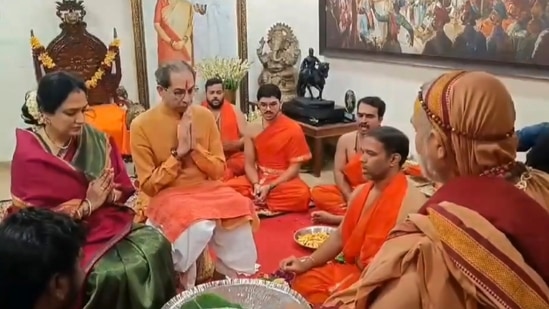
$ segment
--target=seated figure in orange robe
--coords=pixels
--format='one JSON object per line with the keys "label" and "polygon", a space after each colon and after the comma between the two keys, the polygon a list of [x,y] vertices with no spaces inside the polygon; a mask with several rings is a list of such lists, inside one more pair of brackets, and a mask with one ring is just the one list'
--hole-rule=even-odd
{"label": "seated figure in orange robe", "polygon": [[160,230],[171,243],[175,271],[183,274],[180,281],[185,288],[193,287],[199,275],[201,253],[210,249],[215,252],[216,260],[215,267],[218,273],[230,277],[235,277],[239,274],[254,274],[257,254],[252,232],[259,222],[252,202],[225,185],[220,180],[224,174],[225,164],[221,139],[212,113],[207,109],[199,105],[192,105],[195,86],[195,74],[191,66],[184,61],[163,64],[155,73],[162,102],[138,116],[131,124],[131,144],[133,157],[139,182],[139,187],[151,200],[144,211],[148,218],[146,223]]}
{"label": "seated figure in orange robe", "polygon": [[380,127],[386,108],[385,102],[378,97],[365,97],[358,100],[356,118],[358,129],[343,135],[339,138],[334,159],[334,177],[335,185],[320,185],[311,189],[311,198],[318,210],[312,213],[312,218],[314,223],[321,223],[339,225],[346,210],[346,204],[350,196],[353,189],[366,182],[362,172],[359,149],[361,137],[370,130]]}
{"label": "seated figure in orange robe", "polygon": [[[408,181],[401,168],[406,160],[409,150],[409,141],[405,134],[393,127],[381,127],[368,132],[361,142],[361,150],[364,154],[364,171],[369,181],[354,190],[348,202],[348,209],[341,224],[319,248],[309,256],[300,258],[290,257],[281,262],[282,270],[294,272],[298,275],[293,282],[292,287],[314,305],[322,304],[334,291],[348,287],[358,280],[362,271],[381,247],[390,231],[397,222],[403,221],[407,214],[419,210],[426,198]],[[333,260],[342,252],[344,262],[340,263]]]}
{"label": "seated figure in orange robe", "polygon": [[86,114],[86,122],[94,127],[110,136],[118,147],[122,155],[131,155],[129,140],[129,129],[126,125],[126,110],[114,103],[109,103],[107,104],[103,104],[91,106]]}
{"label": "seated figure in orange robe", "polygon": [[244,116],[240,110],[231,102],[224,100],[224,92],[223,81],[218,78],[213,78],[206,81],[205,85],[206,99],[202,104],[202,106],[209,108],[215,116],[216,122],[220,132],[226,163],[226,167],[223,180],[227,180],[239,176],[244,175],[244,166],[243,139],[246,123]]}
{"label": "seated figure in orange robe", "polygon": [[266,214],[285,212],[305,211],[309,208],[310,196],[310,189],[299,177],[300,168],[302,163],[308,161],[312,156],[301,128],[297,123],[281,113],[281,91],[275,84],[265,84],[258,89],[258,103],[262,118],[261,124],[249,125],[244,148],[246,160],[245,169],[246,175],[234,178],[226,182],[226,184],[255,202],[257,208]]}

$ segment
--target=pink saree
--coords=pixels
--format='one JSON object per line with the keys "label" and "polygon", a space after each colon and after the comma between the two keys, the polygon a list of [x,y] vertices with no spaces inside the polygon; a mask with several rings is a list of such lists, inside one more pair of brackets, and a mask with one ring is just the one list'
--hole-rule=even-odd
{"label": "pink saree", "polygon": [[[115,175],[115,182],[122,193],[122,197],[117,201],[123,204],[134,192],[134,188],[129,177],[125,171],[124,163],[116,146],[105,134],[94,129],[90,126],[86,125],[77,143],[73,143],[71,147],[63,158],[53,155],[39,135],[30,130],[16,129],[16,146],[11,167],[11,191],[14,207],[41,207],[66,213],[74,216],[76,210],[85,198],[89,182],[99,176],[105,168],[113,167]],[[87,217],[82,219],[88,230],[82,265],[87,274],[98,260],[115,244],[130,233],[134,214],[128,207],[106,203]]]}

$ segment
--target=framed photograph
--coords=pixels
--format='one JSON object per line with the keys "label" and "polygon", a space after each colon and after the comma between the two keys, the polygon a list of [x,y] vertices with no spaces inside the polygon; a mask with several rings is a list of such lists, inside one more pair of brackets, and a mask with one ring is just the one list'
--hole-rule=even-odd
{"label": "framed photograph", "polygon": [[463,64],[495,65],[520,68],[543,72],[549,69],[549,5],[543,0],[354,0],[319,0],[319,18],[320,50],[321,54],[358,55],[367,55],[373,58],[382,56],[388,59],[403,59],[408,62],[412,60],[435,61],[446,66],[463,68]]}
{"label": "framed photograph", "polygon": [[[140,101],[147,107],[158,101],[154,72],[160,63],[169,61],[182,60],[194,65],[205,59],[216,57],[227,58],[237,58],[247,59],[247,49],[246,0],[129,0],[131,3],[135,50],[137,77]],[[244,77],[239,88],[240,106],[244,111],[247,107],[248,89],[248,78]],[[198,76],[197,87],[203,92],[203,82]]]}

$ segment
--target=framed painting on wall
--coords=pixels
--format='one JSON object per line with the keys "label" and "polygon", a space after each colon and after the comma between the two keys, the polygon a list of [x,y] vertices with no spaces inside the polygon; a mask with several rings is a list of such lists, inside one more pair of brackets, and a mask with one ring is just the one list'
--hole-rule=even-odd
{"label": "framed painting on wall", "polygon": [[391,0],[319,0],[319,30],[320,50],[321,54],[358,55],[362,54],[382,56],[391,58],[418,59],[455,62],[453,66],[460,66],[464,63],[487,64],[491,65],[496,64],[531,69],[549,69],[549,5],[543,0]]}
{"label": "framed painting on wall", "polygon": [[[180,60],[186,61],[194,66],[203,60],[215,57],[248,59],[247,50],[246,0],[130,0],[131,4],[135,46],[135,52],[139,97],[140,101],[147,107],[159,101],[156,89],[154,73],[159,63]],[[244,77],[239,88],[240,106],[244,111],[247,106],[248,90],[248,78]],[[197,86],[202,92],[204,82],[198,77]]]}

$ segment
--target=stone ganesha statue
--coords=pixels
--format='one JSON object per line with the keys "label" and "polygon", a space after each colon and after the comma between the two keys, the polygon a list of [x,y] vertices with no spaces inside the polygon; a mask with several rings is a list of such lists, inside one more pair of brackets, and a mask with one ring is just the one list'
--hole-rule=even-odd
{"label": "stone ganesha statue", "polygon": [[[292,29],[287,24],[281,23],[276,23],[269,29],[266,42],[264,37],[259,42],[259,47],[257,50],[257,55],[263,67],[263,69],[258,79],[259,85],[270,83],[278,85],[282,92],[282,102],[290,102],[296,95],[297,71],[295,67],[301,54],[298,41]],[[266,52],[265,44],[269,45]]]}

